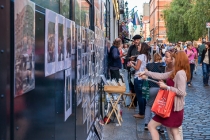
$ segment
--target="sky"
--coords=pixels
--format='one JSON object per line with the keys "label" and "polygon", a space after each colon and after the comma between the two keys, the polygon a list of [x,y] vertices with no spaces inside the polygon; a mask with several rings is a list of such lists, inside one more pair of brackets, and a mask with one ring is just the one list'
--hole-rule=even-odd
{"label": "sky", "polygon": [[136,12],[138,9],[138,14],[143,14],[143,3],[149,3],[150,0],[128,0],[124,0],[125,3],[127,1],[128,3],[129,12],[133,7],[137,6],[135,9]]}

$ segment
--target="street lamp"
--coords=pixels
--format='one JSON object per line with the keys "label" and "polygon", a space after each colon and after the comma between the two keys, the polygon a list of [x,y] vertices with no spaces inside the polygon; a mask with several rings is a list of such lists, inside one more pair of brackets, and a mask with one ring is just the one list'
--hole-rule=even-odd
{"label": "street lamp", "polygon": [[125,3],[125,7],[127,8],[128,4],[127,0]]}

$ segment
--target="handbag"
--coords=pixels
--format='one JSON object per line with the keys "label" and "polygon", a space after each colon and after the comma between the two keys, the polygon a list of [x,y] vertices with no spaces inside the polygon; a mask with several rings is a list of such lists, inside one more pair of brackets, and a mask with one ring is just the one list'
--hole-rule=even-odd
{"label": "handbag", "polygon": [[148,80],[144,80],[142,86],[142,98],[145,98],[147,101],[149,98],[149,85]]}
{"label": "handbag", "polygon": [[153,111],[151,112],[153,112],[159,116],[163,117],[161,118],[165,118],[169,117],[173,106],[174,100],[176,94],[174,92],[167,90],[160,89],[156,97],[151,110]]}

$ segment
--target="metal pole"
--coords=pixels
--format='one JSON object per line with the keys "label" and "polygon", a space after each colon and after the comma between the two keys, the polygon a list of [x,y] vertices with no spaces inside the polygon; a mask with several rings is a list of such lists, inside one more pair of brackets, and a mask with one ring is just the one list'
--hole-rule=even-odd
{"label": "metal pole", "polygon": [[208,41],[210,41],[210,36],[209,27],[208,30]]}

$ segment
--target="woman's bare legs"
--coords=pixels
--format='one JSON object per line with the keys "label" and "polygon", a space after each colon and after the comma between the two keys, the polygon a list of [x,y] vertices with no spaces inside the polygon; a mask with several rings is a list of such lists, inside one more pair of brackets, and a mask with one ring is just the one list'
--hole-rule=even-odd
{"label": "woman's bare legs", "polygon": [[170,128],[170,130],[173,136],[174,140],[182,140],[179,130],[179,128]]}
{"label": "woman's bare legs", "polygon": [[156,128],[162,124],[158,122],[157,122],[152,119],[149,123],[148,126],[148,128],[151,134],[152,138],[152,140],[159,140],[159,134]]}

